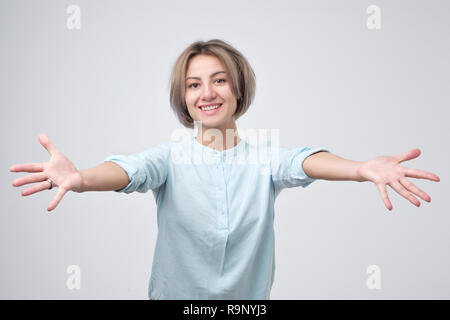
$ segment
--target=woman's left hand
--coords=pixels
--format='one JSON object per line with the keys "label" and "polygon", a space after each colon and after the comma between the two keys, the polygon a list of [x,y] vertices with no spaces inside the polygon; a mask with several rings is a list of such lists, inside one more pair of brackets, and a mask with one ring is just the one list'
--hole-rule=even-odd
{"label": "woman's left hand", "polygon": [[407,168],[400,165],[401,161],[402,162],[416,158],[422,153],[419,149],[414,149],[396,156],[379,156],[371,160],[362,163],[358,172],[363,181],[372,181],[377,187],[380,193],[384,203],[388,210],[392,210],[393,207],[388,197],[386,189],[386,185],[388,185],[405,198],[418,207],[420,206],[419,200],[410,193],[412,193],[430,203],[431,199],[430,196],[411,182],[406,177],[426,179],[439,182],[440,178],[435,174],[420,170]]}

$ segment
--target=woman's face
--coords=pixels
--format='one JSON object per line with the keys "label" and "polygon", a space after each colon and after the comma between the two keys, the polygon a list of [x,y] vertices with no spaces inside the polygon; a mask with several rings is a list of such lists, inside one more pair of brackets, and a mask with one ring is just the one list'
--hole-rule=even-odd
{"label": "woman's face", "polygon": [[[231,128],[235,128],[235,120],[233,116],[236,110],[237,105],[237,101],[231,89],[228,76],[224,67],[218,58],[214,56],[200,54],[193,57],[189,62],[186,77],[186,88],[185,99],[189,114],[194,120],[201,121],[203,127],[223,129]],[[201,106],[220,105],[220,107],[212,110],[204,110]]]}

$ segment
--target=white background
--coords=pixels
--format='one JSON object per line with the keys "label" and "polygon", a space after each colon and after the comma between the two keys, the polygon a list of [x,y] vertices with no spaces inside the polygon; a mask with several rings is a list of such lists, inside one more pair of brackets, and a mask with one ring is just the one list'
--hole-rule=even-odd
{"label": "white background", "polygon": [[[68,193],[58,207],[49,214],[46,209],[56,191],[46,191],[22,198],[20,192],[26,187],[12,188],[12,181],[25,174],[8,172],[11,164],[49,161],[49,155],[36,139],[40,133],[46,133],[57,148],[73,161],[78,169],[94,167],[110,154],[135,154],[170,138],[171,132],[181,127],[169,106],[169,77],[174,60],[193,41],[217,38],[227,41],[245,55],[256,73],[257,83],[256,99],[248,111],[238,122],[238,128],[279,129],[281,145],[288,147],[323,147],[344,158],[362,161],[381,155],[396,155],[418,147],[423,155],[403,165],[432,172],[440,176],[441,182],[410,179],[432,197],[431,204],[419,199],[422,204],[419,209],[388,187],[393,212],[386,209],[374,184],[370,182],[317,181],[306,188],[284,189],[277,200],[275,210],[276,272],[271,299],[383,299],[450,298],[450,254],[449,215],[445,200],[449,177],[448,160],[450,88],[449,5],[447,1],[273,1],[32,1],[0,0],[0,130],[1,136],[0,299],[146,299],[157,230],[156,207],[152,193],[119,194],[112,192]],[[81,30],[69,30],[66,26],[68,5],[77,4],[81,10]],[[81,290],[69,290],[66,286],[68,265],[78,265],[81,269]],[[370,264],[381,267],[381,290],[369,290],[366,284]],[[369,30],[366,25],[370,4],[381,8],[381,30]]]}

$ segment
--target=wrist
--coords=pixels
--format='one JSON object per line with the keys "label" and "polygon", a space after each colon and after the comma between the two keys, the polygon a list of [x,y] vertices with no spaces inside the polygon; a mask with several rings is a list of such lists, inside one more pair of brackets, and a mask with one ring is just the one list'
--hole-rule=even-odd
{"label": "wrist", "polygon": [[75,180],[76,181],[75,185],[72,190],[73,191],[79,193],[83,193],[86,189],[85,181],[85,177],[82,171],[79,171]]}
{"label": "wrist", "polygon": [[357,166],[355,172],[356,170],[355,177],[356,175],[355,181],[359,182],[363,182],[368,181],[361,173],[362,168],[366,162],[359,162]]}

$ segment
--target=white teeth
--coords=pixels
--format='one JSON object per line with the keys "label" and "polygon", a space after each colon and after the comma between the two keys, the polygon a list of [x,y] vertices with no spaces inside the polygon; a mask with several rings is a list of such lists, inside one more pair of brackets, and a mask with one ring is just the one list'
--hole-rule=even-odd
{"label": "white teeth", "polygon": [[200,108],[205,111],[206,111],[215,109],[219,107],[220,105],[219,103],[219,105],[204,107]]}

